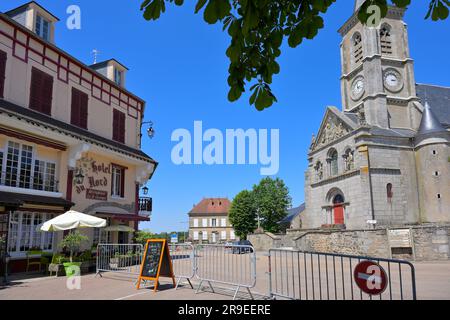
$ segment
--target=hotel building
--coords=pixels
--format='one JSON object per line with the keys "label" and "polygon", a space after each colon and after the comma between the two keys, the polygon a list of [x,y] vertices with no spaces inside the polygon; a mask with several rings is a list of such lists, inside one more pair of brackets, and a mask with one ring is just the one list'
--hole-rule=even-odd
{"label": "hotel building", "polygon": [[[127,68],[114,59],[88,66],[56,46],[54,42],[55,26],[59,19],[34,1],[0,15],[0,233],[3,245],[11,258],[10,271],[24,271],[26,252],[31,249],[38,249],[50,252],[57,250],[57,245],[63,236],[63,232],[49,233],[36,231],[36,226],[70,209],[108,219],[108,225],[126,225],[137,230],[139,221],[150,221],[151,198],[141,198],[139,190],[153,175],[157,162],[141,150],[141,131],[145,102],[125,88]],[[129,243],[132,233],[112,232],[105,241],[116,243]],[[85,229],[81,231],[89,236],[91,245],[98,243],[102,234],[99,229]]]}

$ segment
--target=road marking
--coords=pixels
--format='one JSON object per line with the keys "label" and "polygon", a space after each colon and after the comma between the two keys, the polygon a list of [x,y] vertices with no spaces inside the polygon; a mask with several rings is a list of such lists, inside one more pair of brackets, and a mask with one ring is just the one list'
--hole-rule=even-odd
{"label": "road marking", "polygon": [[148,293],[149,292],[143,291],[145,292],[141,292],[133,294],[119,298],[113,299],[116,300],[122,300],[136,296]]}

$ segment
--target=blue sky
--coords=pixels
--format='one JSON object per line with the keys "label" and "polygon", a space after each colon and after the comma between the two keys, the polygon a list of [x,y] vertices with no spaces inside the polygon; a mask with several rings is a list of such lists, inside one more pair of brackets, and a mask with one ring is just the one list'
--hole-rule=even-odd
{"label": "blue sky", "polygon": [[[261,113],[249,106],[247,96],[233,104],[227,101],[227,79],[228,62],[225,51],[229,43],[228,35],[222,32],[220,25],[207,25],[200,14],[193,14],[195,1],[187,1],[183,8],[168,4],[166,13],[156,22],[145,22],[139,9],[140,0],[123,1],[51,0],[37,1],[61,19],[56,28],[56,44],[88,65],[93,62],[91,51],[95,48],[102,52],[98,60],[116,58],[130,69],[127,76],[127,89],[147,101],[145,119],[155,122],[156,135],[154,139],[143,138],[143,149],[159,162],[159,166],[148,186],[154,201],[152,221],[139,226],[155,232],[187,229],[187,212],[204,197],[233,197],[241,190],[250,188],[261,179],[259,165],[179,166],[172,164],[171,151],[175,143],[170,141],[174,129],[185,128],[192,131],[194,120],[201,120],[205,129],[216,128],[223,131],[236,128],[280,129],[280,169],[278,175],[287,183],[295,206],[303,201],[304,172],[307,166],[306,154],[311,140],[311,134],[317,131],[327,105],[334,105],[341,109],[340,84],[340,36],[336,31],[351,15],[354,2],[339,0],[325,15],[325,27],[314,40],[305,42],[295,50],[284,45],[280,61],[281,73],[274,77],[273,89],[279,102]],[[408,25],[411,55],[415,62],[416,82],[450,86],[450,43],[448,35],[450,21],[434,22],[424,20],[428,1],[414,1],[405,18]],[[68,30],[65,26],[67,7],[73,4],[79,5],[82,12],[82,30]],[[7,0],[0,3],[0,12],[22,5],[26,0]]]}

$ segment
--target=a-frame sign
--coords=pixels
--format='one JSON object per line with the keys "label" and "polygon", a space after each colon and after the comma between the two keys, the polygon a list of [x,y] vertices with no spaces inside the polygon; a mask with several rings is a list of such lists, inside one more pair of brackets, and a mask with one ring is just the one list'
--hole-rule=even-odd
{"label": "a-frame sign", "polygon": [[145,248],[142,262],[140,270],[140,274],[137,283],[137,289],[139,289],[142,280],[154,281],[154,292],[156,292],[158,288],[159,282],[159,277],[167,277],[172,278],[173,284],[175,287],[175,277],[173,271],[172,261],[171,261],[169,248],[166,239],[151,239],[147,241]]}

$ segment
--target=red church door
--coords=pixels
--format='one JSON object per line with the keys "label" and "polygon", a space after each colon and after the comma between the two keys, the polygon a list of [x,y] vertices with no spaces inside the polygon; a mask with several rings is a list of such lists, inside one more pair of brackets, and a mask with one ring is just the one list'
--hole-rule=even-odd
{"label": "red church door", "polygon": [[339,225],[345,224],[344,223],[344,208],[342,205],[338,205],[333,208],[334,218],[334,224]]}
{"label": "red church door", "polygon": [[339,225],[343,225],[344,223],[344,205],[343,207],[344,200],[342,196],[341,195],[337,195],[334,199],[333,202],[334,206],[333,208],[334,224]]}

